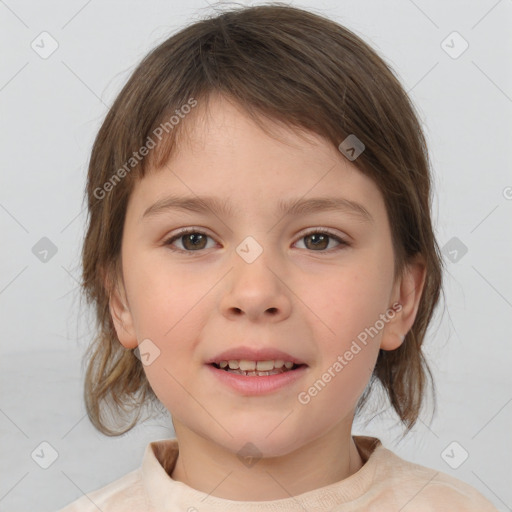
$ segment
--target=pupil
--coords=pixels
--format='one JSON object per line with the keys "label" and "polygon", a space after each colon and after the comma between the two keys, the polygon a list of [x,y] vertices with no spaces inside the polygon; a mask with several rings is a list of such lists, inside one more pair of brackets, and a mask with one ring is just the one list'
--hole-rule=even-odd
{"label": "pupil", "polygon": [[311,234],[313,235],[309,235],[309,237],[312,241],[312,242],[315,247],[319,247],[322,243],[323,241],[324,245],[327,237],[325,235],[321,234]]}
{"label": "pupil", "polygon": [[204,236],[200,234],[194,234],[194,233],[185,236],[185,247],[189,241],[192,245],[192,247],[197,247],[201,242],[201,238]]}

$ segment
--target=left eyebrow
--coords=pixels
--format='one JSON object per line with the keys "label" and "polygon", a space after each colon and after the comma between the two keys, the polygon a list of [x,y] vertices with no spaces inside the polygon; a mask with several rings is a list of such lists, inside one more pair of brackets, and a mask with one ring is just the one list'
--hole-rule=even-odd
{"label": "left eyebrow", "polygon": [[[306,199],[280,200],[278,203],[278,213],[290,216],[295,216],[304,215],[321,211],[339,211],[356,216],[363,221],[371,223],[374,219],[365,207],[358,203],[341,197],[317,197],[315,198]],[[209,210],[227,217],[234,216],[235,212],[231,205],[227,201],[211,196],[178,196],[172,195],[159,200],[145,210],[140,219],[141,221],[147,218],[155,216],[170,210],[175,210],[190,211],[198,213],[207,213]]]}

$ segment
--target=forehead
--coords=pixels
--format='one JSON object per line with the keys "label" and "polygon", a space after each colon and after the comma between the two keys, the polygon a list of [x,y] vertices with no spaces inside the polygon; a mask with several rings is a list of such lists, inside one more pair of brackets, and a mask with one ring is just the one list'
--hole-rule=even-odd
{"label": "forehead", "polygon": [[145,210],[157,200],[163,200],[170,193],[176,196],[212,196],[223,199],[225,205],[235,211],[242,211],[251,204],[264,203],[269,208],[271,204],[282,206],[283,200],[290,202],[297,199],[327,195],[370,205],[374,210],[383,205],[382,198],[374,182],[343,156],[333,144],[317,134],[296,128],[270,119],[262,126],[255,122],[240,106],[221,97],[213,96],[209,101],[206,109],[200,102],[190,119],[185,119],[186,127],[180,134],[174,151],[168,161],[160,168],[150,168],[148,174],[137,184],[132,194],[131,202],[136,204],[139,211]]}
{"label": "forehead", "polygon": [[249,112],[238,103],[217,93],[213,93],[198,104],[194,111],[186,117],[178,135],[179,140],[172,155],[175,161],[182,153],[186,153],[187,157],[206,152],[214,154],[236,153],[236,149],[243,145],[244,149],[251,151],[258,144],[264,144],[267,150],[288,148],[288,157],[295,155],[299,158],[309,153],[313,147],[331,148],[329,143],[319,135],[300,127],[291,125],[282,120],[266,117],[260,113],[254,113],[254,118],[250,116]]}

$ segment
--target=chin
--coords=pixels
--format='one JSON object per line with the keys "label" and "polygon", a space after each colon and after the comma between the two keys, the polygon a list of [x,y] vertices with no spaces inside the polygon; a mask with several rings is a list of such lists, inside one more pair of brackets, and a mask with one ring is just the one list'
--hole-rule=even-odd
{"label": "chin", "polygon": [[[232,426],[229,430],[233,437],[225,436],[223,445],[235,454],[242,456],[266,457],[264,458],[285,456],[301,447],[303,443],[297,432],[286,428],[282,425],[276,428],[279,422],[275,422],[271,425],[254,422],[250,428],[237,426],[237,429]],[[304,435],[303,431],[300,435]]]}

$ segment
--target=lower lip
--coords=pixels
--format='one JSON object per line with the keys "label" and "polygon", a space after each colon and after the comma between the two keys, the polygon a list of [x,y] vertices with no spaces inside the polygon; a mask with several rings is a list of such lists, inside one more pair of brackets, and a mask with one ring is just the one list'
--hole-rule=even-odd
{"label": "lower lip", "polygon": [[245,376],[228,372],[228,371],[219,369],[209,363],[207,366],[213,374],[224,384],[238,392],[244,395],[252,396],[268,394],[283,388],[292,384],[303,376],[307,368],[306,364],[294,370],[287,371],[279,374],[264,376]]}

